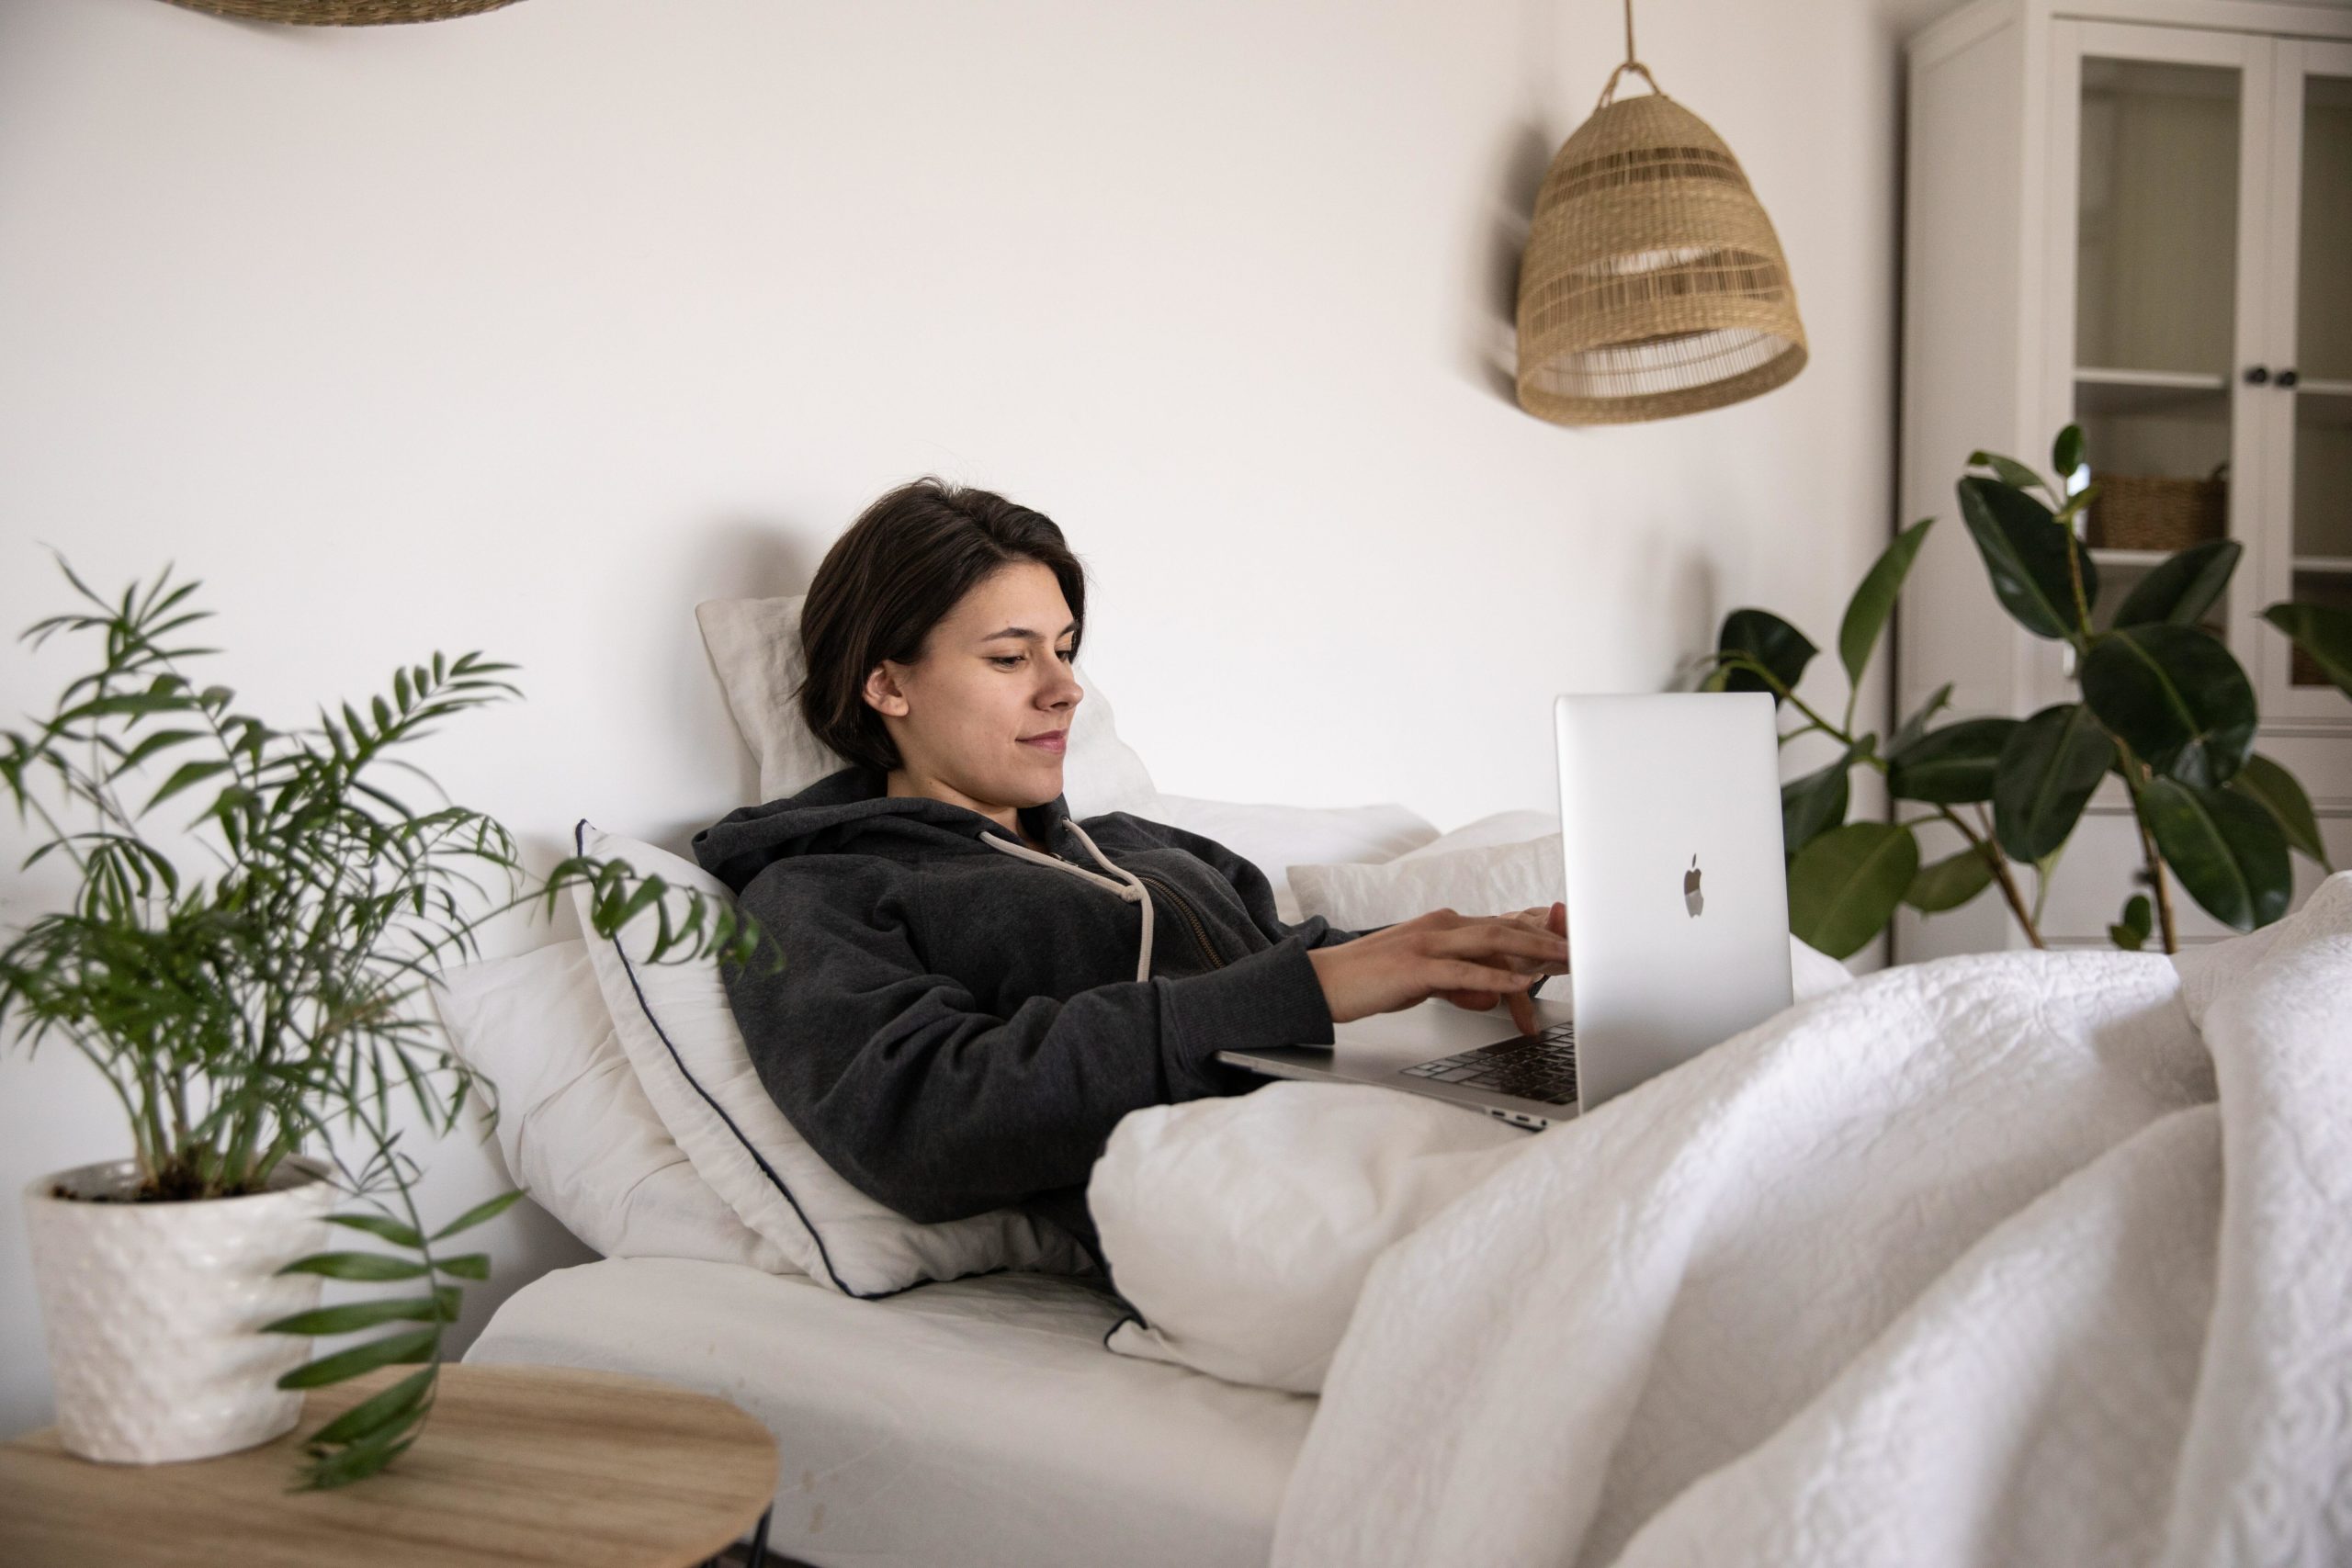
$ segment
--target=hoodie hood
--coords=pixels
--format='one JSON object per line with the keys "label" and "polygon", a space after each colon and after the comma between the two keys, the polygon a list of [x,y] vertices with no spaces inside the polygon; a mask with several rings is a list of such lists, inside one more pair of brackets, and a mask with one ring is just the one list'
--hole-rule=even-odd
{"label": "hoodie hood", "polygon": [[[1006,837],[998,823],[975,810],[924,796],[888,796],[885,773],[854,763],[786,798],[736,810],[696,834],[691,842],[696,861],[740,897],[760,873],[777,861],[805,854],[858,852],[908,862],[945,853],[989,853],[983,834]],[[1061,848],[1069,817],[1066,795],[1018,813],[1022,828],[1039,841]]]}
{"label": "hoodie hood", "polygon": [[[1056,851],[1044,854],[1007,836],[993,819],[968,808],[924,796],[888,796],[886,774],[854,763],[782,800],[737,810],[695,836],[692,844],[697,862],[740,897],[764,869],[781,860],[808,854],[868,853],[906,863],[949,854],[1001,854],[1052,868],[1096,884],[1123,901],[1140,905],[1142,917],[1136,978],[1149,976],[1155,910],[1142,879],[1111,861],[1069,813],[1066,794],[1016,814],[1023,831]],[[1091,857],[1100,871],[1073,863],[1081,855]]]}

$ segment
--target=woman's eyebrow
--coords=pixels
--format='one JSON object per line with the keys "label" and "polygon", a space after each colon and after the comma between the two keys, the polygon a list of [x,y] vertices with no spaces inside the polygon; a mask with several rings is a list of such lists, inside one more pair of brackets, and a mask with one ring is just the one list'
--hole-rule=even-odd
{"label": "woman's eyebrow", "polygon": [[[1018,626],[1010,626],[978,639],[985,642],[1012,638],[1026,640],[1035,639],[1041,635],[1028,628]],[[1078,624],[1074,621],[1063,628],[1062,635],[1066,635],[1075,630]]]}

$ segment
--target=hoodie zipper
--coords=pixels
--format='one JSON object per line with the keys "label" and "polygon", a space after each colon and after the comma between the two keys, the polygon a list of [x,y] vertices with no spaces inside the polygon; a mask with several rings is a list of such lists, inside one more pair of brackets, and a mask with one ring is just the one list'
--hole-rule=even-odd
{"label": "hoodie zipper", "polygon": [[[1128,868],[1133,875],[1150,887],[1158,889],[1179,912],[1202,953],[1213,969],[1221,968],[1228,963],[1209,935],[1204,924],[1197,915],[1193,906],[1170,885],[1161,878],[1151,874]],[[1068,831],[1069,819],[1064,818],[1064,832]]]}
{"label": "hoodie zipper", "polygon": [[1222,968],[1227,962],[1208,936],[1204,925],[1197,917],[1192,906],[1173,887],[1159,877],[1136,870],[1133,874],[1148,886],[1161,890],[1179,911],[1213,968]]}

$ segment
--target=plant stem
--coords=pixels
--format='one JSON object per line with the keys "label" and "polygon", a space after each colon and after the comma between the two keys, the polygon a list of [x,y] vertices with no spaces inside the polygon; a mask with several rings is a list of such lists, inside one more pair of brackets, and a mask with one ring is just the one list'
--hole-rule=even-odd
{"label": "plant stem", "polygon": [[2134,818],[2154,892],[2165,953],[2172,954],[2178,952],[2174,913],[2163,862],[2142,812],[2138,787],[2132,788]]}
{"label": "plant stem", "polygon": [[2029,910],[2012,877],[2007,858],[1993,841],[1972,831],[1963,819],[1947,807],[1938,804],[1937,810],[1987,863],[2014,917],[2035,949],[2045,949],[2046,945],[2039,932],[2036,920]]}

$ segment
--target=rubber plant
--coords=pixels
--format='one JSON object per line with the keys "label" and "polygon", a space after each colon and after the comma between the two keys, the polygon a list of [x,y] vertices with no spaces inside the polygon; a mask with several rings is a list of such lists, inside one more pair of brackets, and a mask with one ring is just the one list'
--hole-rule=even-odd
{"label": "rubber plant", "polygon": [[[1884,738],[1854,728],[1860,682],[1934,518],[1901,530],[1850,596],[1837,639],[1849,690],[1840,719],[1829,718],[1795,692],[1817,649],[1793,624],[1766,610],[1741,607],[1725,616],[1703,681],[1708,689],[1765,691],[1800,717],[1781,742],[1818,733],[1838,749],[1829,763],[1782,786],[1782,813],[1792,932],[1841,959],[1875,939],[1902,904],[1936,914],[1994,891],[2036,948],[2051,875],[2096,788],[2111,774],[2123,784],[2145,863],[2108,934],[2119,946],[2135,950],[2158,934],[2167,953],[2178,948],[2170,880],[2222,923],[2246,931],[2282,917],[2291,896],[2290,852],[2329,865],[2308,795],[2288,769],[2252,749],[2259,719],[2254,685],[2205,617],[2222,599],[2243,550],[2235,540],[2211,540],[2177,551],[2145,571],[2104,626],[2094,621],[2098,570],[2075,525],[2098,487],[2068,492],[2008,456],[1977,451],[1956,486],[1960,512],[2001,606],[2032,635],[2069,645],[2079,696],[2025,716],[1973,716],[1939,723],[1953,688],[1947,682]],[[2312,604],[2277,604],[2263,615],[2352,695],[2352,614]],[[1895,807],[1890,820],[1846,820],[1856,767],[1881,773]],[[2086,469],[2083,433],[2070,424],[2054,440],[2051,461],[2062,479]],[[1932,822],[1955,831],[1962,847],[1933,862],[1923,861],[1917,831]]]}
{"label": "rubber plant", "polygon": [[[171,569],[108,601],[60,559],[85,608],[39,622],[24,635],[36,648],[60,632],[96,638],[103,654],[31,730],[0,732],[0,784],[42,835],[25,867],[59,856],[79,877],[70,908],[40,916],[0,949],[0,1018],[28,1052],[61,1035],[106,1077],[130,1123],[144,1201],[229,1197],[263,1190],[278,1161],[318,1146],[334,1162],[337,1188],[363,1207],[329,1217],[392,1248],[322,1252],[280,1269],[398,1285],[399,1295],[324,1307],[267,1325],[267,1331],[309,1336],[388,1331],[301,1365],[277,1386],[307,1389],[398,1363],[420,1368],[307,1436],[302,1483],[331,1488],[375,1472],[413,1442],[433,1404],[445,1330],[457,1318],[463,1281],[488,1278],[489,1257],[443,1247],[522,1196],[506,1191],[429,1231],[413,1198],[421,1167],[401,1148],[390,1101],[405,1092],[436,1136],[451,1132],[469,1098],[495,1120],[495,1089],[447,1049],[424,992],[447,962],[478,954],[477,930],[494,917],[585,880],[596,888],[593,926],[606,938],[648,907],[661,906],[655,958],[748,957],[757,933],[731,909],[614,862],[572,856],[531,885],[511,833],[488,815],[455,804],[407,805],[432,779],[396,754],[458,714],[520,694],[502,677],[514,668],[469,652],[395,670],[387,694],[320,712],[315,726],[281,730],[238,708],[235,692],[193,680],[188,662],[219,650],[181,645],[187,628],[210,614],[191,604],[199,582],[171,583]],[[194,818],[158,835],[158,807],[201,801]],[[332,1136],[336,1123],[356,1139],[353,1161]]]}

